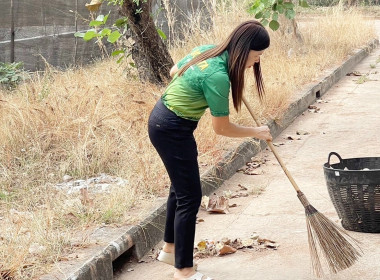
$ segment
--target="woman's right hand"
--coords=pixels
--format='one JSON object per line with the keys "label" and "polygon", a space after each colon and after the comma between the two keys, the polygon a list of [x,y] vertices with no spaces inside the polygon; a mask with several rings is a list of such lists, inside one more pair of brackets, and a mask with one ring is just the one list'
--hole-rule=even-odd
{"label": "woman's right hand", "polygon": [[225,136],[230,137],[253,137],[262,140],[272,141],[272,137],[270,133],[270,130],[268,126],[250,127],[242,126],[234,124],[229,121],[229,116],[218,117],[212,116],[212,120],[213,128],[216,134]]}
{"label": "woman's right hand", "polygon": [[264,125],[264,126],[255,127],[255,128],[257,135],[254,137],[261,140],[270,141],[273,139],[271,134],[270,131],[269,127]]}

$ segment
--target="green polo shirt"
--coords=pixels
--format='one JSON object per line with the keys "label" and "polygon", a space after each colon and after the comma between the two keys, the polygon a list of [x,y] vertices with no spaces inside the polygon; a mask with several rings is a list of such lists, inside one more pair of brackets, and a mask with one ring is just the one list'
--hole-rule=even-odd
{"label": "green polo shirt", "polygon": [[[208,59],[197,64],[193,65],[180,76],[176,74],[171,82],[166,89],[162,97],[162,100],[166,107],[182,118],[198,121],[208,107],[213,116],[225,116],[229,115],[229,100],[230,82],[228,74],[228,52],[226,51],[219,56]],[[192,52],[177,63],[178,70],[194,57],[205,51],[215,47],[214,45],[205,45],[193,49]]]}

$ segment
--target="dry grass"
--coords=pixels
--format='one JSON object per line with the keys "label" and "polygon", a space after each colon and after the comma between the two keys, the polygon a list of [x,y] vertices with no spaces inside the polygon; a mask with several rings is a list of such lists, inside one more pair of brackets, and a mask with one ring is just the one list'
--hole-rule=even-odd
{"label": "dry grass", "polygon": [[[152,200],[159,196],[166,196],[168,180],[161,162],[149,142],[146,126],[148,114],[164,89],[139,82],[133,72],[127,71],[113,61],[104,61],[85,68],[60,72],[50,69],[45,74],[38,74],[29,82],[21,86],[11,93],[0,92],[0,274],[7,272],[15,279],[30,279],[47,271],[52,264],[77,248],[72,240],[85,228],[102,224],[134,224],[146,214]],[[301,47],[291,37],[273,33],[271,48],[265,52],[262,63],[267,92],[266,104],[261,106],[253,94],[252,79],[248,79],[248,99],[262,118],[280,119],[294,93],[321,74],[322,70],[340,62],[355,49],[367,43],[375,35],[370,22],[364,21],[360,15],[354,11],[339,12],[330,10],[326,15],[300,27],[306,43]],[[201,32],[199,19],[194,22],[194,33],[188,40],[170,48],[175,61],[197,45],[220,42],[237,24],[248,17],[241,9],[234,8],[233,13],[225,6],[214,16],[213,29]],[[67,194],[56,190],[52,185],[62,181],[62,177],[67,174],[79,179],[93,176],[105,173],[127,179],[129,184],[114,189],[111,194],[92,195],[92,204],[81,203],[79,194]],[[210,125],[210,116],[206,114],[195,133],[199,144],[200,162],[203,171],[219,160],[226,150],[231,149],[241,140],[223,138],[214,134]],[[242,124],[253,124],[249,116],[244,110],[238,114],[232,113],[232,119]],[[84,238],[79,246],[90,246]]]}

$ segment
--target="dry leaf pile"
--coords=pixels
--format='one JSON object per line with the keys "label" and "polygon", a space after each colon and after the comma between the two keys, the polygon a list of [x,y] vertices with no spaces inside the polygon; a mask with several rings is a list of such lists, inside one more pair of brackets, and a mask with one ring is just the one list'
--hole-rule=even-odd
{"label": "dry leaf pile", "polygon": [[224,238],[219,241],[208,240],[206,239],[199,242],[195,248],[194,253],[194,258],[205,258],[211,256],[221,256],[234,253],[238,250],[243,249],[253,249],[257,251],[268,250],[268,249],[275,250],[279,247],[279,244],[274,241],[264,238],[260,238],[256,233],[249,238],[242,239],[238,238],[232,240],[228,238]]}
{"label": "dry leaf pile", "polygon": [[243,173],[247,175],[261,175],[264,173],[263,170],[258,170],[258,168],[265,164],[267,160],[265,159],[252,159],[251,161],[246,163],[246,166],[242,168],[237,170],[237,172]]}
{"label": "dry leaf pile", "polygon": [[216,213],[226,214],[229,213],[229,199],[224,196],[217,196],[215,195],[211,197],[205,196],[202,197],[201,206],[201,208],[206,210],[207,212]]}

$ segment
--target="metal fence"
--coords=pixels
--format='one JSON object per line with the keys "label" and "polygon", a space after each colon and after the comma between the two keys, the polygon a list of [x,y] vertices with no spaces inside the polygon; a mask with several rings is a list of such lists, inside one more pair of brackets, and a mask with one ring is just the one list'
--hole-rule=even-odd
{"label": "metal fence", "polygon": [[[88,43],[84,42],[83,39],[74,37],[74,32],[88,29],[88,20],[91,20],[90,13],[85,6],[87,0],[56,0],[52,1],[38,0],[4,0],[0,2],[0,61],[6,62],[17,61],[23,61],[25,69],[34,71],[45,68],[46,62],[57,67],[64,67],[86,63],[97,57],[101,56],[100,48],[92,42]],[[105,13],[113,7],[104,5],[101,12]],[[112,17],[117,17],[117,10],[113,8],[111,14]]]}
{"label": "metal fence", "polygon": [[[23,61],[25,69],[33,71],[44,69],[47,63],[59,68],[64,68],[74,65],[82,65],[102,56],[99,46],[92,41],[88,42],[74,36],[75,32],[89,29],[88,25],[91,15],[85,6],[91,0],[0,0],[0,61],[6,62],[17,61]],[[192,14],[197,13],[204,8],[204,0],[154,0],[152,9],[155,16],[157,25],[165,32],[175,34],[176,31],[170,30],[167,18],[168,13],[164,7],[163,2],[170,3],[171,11],[171,16],[174,16],[174,27],[181,25],[190,19]],[[112,10],[108,21],[111,25],[119,16],[117,8],[104,2],[97,14],[106,14]],[[111,44],[105,47],[110,50]]]}

